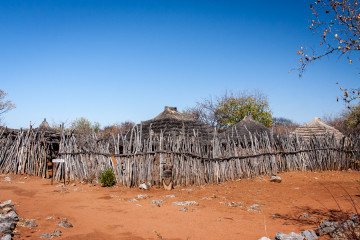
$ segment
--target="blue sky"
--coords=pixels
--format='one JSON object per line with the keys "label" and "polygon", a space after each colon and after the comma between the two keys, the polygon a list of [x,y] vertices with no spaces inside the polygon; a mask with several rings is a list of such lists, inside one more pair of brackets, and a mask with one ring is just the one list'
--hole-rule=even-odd
{"label": "blue sky", "polygon": [[311,18],[310,1],[264,1],[146,0],[116,1],[74,0],[24,1],[0,1],[0,88],[8,93],[7,100],[11,100],[18,106],[3,117],[6,125],[12,128],[28,127],[30,121],[37,126],[46,117],[50,124],[64,122],[69,123],[76,118],[83,117],[99,122],[104,126],[128,120],[138,122],[152,118],[161,112],[164,106],[175,106],[181,110],[211,96],[217,96],[229,91],[259,90],[268,96],[271,109],[274,117],[285,117],[299,123],[304,123],[326,114],[337,113],[344,108],[344,103],[336,103],[336,96],[341,95],[337,82],[346,87],[357,87],[359,67],[356,60],[350,66],[345,58],[332,57],[323,59],[310,66],[302,78],[298,78],[298,73],[288,71],[298,66],[299,57],[295,54],[301,46],[318,48],[320,37],[312,35],[308,28]]}

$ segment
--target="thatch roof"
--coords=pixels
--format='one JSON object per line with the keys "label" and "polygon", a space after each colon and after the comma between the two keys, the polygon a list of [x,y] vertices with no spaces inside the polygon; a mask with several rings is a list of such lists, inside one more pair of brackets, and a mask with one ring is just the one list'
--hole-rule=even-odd
{"label": "thatch roof", "polygon": [[302,137],[306,139],[308,139],[314,136],[319,137],[331,134],[331,135],[334,134],[337,139],[341,139],[344,135],[338,130],[322,122],[320,118],[315,118],[314,120],[302,126],[297,128],[293,133],[293,134],[297,134]]}
{"label": "thatch roof", "polygon": [[249,133],[257,135],[266,133],[270,134],[271,131],[262,124],[254,120],[251,115],[250,115],[243,117],[245,118],[235,125],[229,128],[223,133],[224,137],[230,136],[228,137],[233,138],[242,138],[245,136],[248,140],[250,135]]}
{"label": "thatch roof", "polygon": [[38,129],[41,130],[51,130],[52,129],[46,120],[46,118],[44,118],[44,121],[39,125]]}
{"label": "thatch roof", "polygon": [[147,121],[154,121],[166,119],[171,119],[183,121],[193,121],[195,120],[191,115],[185,114],[178,112],[176,107],[172,107],[166,106],[164,107],[164,111],[154,118]]}
{"label": "thatch roof", "polygon": [[154,118],[146,121],[141,122],[138,126],[142,128],[142,134],[144,138],[148,138],[150,134],[160,134],[163,130],[164,136],[175,135],[181,135],[183,134],[189,136],[198,136],[205,140],[211,138],[213,133],[212,129],[205,124],[199,121],[194,119],[192,116],[178,112],[176,107],[171,107],[165,106],[164,111]]}

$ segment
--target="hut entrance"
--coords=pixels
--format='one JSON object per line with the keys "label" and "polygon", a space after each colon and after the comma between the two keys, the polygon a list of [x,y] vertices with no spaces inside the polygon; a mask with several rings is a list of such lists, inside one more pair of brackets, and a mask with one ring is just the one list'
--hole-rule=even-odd
{"label": "hut entrance", "polygon": [[63,178],[64,184],[65,186],[65,160],[63,159],[54,159],[50,162],[52,162],[52,172],[51,185],[53,184],[54,174],[54,164],[56,169],[57,166],[58,172],[59,170],[62,178]]}

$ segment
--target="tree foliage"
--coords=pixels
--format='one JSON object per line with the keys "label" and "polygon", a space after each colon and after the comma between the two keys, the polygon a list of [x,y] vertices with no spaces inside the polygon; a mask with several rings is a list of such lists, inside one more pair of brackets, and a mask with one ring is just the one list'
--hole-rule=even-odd
{"label": "tree foliage", "polygon": [[0,124],[2,120],[1,115],[2,115],[7,112],[15,108],[15,104],[11,101],[5,101],[5,97],[7,96],[7,93],[0,89]]}
{"label": "tree foliage", "polygon": [[360,103],[358,103],[358,104],[350,106],[350,107],[341,112],[341,113],[334,116],[324,116],[323,118],[326,123],[333,127],[337,129],[344,134],[348,135],[349,134],[353,134],[357,135],[360,134]]}
{"label": "tree foliage", "polygon": [[251,114],[254,119],[262,124],[267,127],[271,127],[272,121],[272,115],[269,106],[268,101],[261,98],[257,98],[251,95],[249,96],[235,97],[233,96],[227,97],[218,102],[216,111],[215,115],[217,122],[219,128],[226,128],[234,125],[241,121],[243,118],[249,114]]}
{"label": "tree foliage", "polygon": [[284,134],[288,134],[293,131],[298,127],[298,124],[287,118],[281,117],[275,117],[274,116],[273,121],[272,129],[274,133]]}
{"label": "tree foliage", "polygon": [[356,105],[349,108],[349,109],[345,115],[345,119],[344,121],[346,125],[349,129],[353,129],[355,133],[356,132],[359,133],[360,127],[360,103]]}
{"label": "tree foliage", "polygon": [[92,123],[87,119],[83,117],[82,117],[75,120],[71,123],[71,129],[73,129],[80,132],[98,132],[100,129],[100,123],[96,122]]}
{"label": "tree foliage", "polygon": [[186,109],[186,112],[194,115],[196,119],[197,119],[219,129],[224,129],[234,125],[241,121],[246,115],[251,114],[254,119],[267,127],[270,127],[272,123],[272,115],[267,98],[265,95],[259,92],[249,93],[244,92],[238,94],[226,93],[222,96],[215,99],[210,98],[197,103],[195,107]]}
{"label": "tree foliage", "polygon": [[119,123],[104,127],[104,132],[107,133],[120,134],[124,134],[131,130],[135,125],[135,123],[131,121],[125,121],[120,123]]}
{"label": "tree foliage", "polygon": [[187,114],[191,115],[196,119],[212,127],[216,127],[217,123],[216,114],[215,116],[216,108],[216,102],[218,102],[211,97],[209,98],[204,100],[196,103],[194,107],[188,107],[184,112],[183,110],[183,114]]}
{"label": "tree foliage", "polygon": [[[352,63],[351,54],[357,55],[360,48],[360,11],[359,2],[356,0],[344,0],[340,1],[332,0],[318,0],[309,6],[313,13],[314,18],[311,23],[310,28],[314,34],[320,35],[320,45],[322,49],[321,53],[310,52],[302,47],[297,53],[300,55],[300,60],[299,75],[301,77],[307,66],[311,63],[326,56],[335,54],[345,56],[350,64]],[[346,89],[340,88],[343,93],[343,99],[347,104],[354,100],[360,98],[360,88],[352,88]]]}
{"label": "tree foliage", "polygon": [[295,123],[291,120],[287,118],[281,117],[274,117],[273,120],[273,125],[276,126],[287,126],[298,125]]}
{"label": "tree foliage", "polygon": [[[340,87],[340,89],[343,93],[342,99],[345,103],[349,104],[348,108],[351,108],[350,103],[354,101],[354,100],[358,100],[360,97],[360,88],[357,89],[353,88],[348,88],[350,89]],[[338,98],[337,101],[339,100]]]}
{"label": "tree foliage", "polygon": [[69,129],[68,127],[69,123],[66,119],[66,121],[61,121],[57,122],[53,120],[52,119],[51,128],[52,128],[58,131],[61,131],[62,129],[66,130],[70,130]]}

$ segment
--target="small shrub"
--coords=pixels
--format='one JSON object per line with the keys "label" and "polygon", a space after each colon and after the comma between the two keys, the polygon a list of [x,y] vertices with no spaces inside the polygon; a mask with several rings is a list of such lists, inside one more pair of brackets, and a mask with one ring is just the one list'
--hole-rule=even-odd
{"label": "small shrub", "polygon": [[110,187],[114,185],[116,181],[115,175],[112,169],[110,168],[108,168],[106,169],[100,173],[99,179],[102,185],[102,186],[106,187]]}

